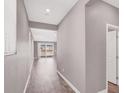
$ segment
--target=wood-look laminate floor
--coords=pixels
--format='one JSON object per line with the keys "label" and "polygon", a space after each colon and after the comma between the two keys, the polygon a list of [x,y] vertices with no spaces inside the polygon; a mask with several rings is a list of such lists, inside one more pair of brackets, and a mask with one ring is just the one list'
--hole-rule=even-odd
{"label": "wood-look laminate floor", "polygon": [[108,82],[108,93],[119,93],[119,89],[118,85],[116,85],[110,82]]}
{"label": "wood-look laminate floor", "polygon": [[55,58],[40,58],[40,59],[34,62],[33,67],[31,74],[31,76],[29,82],[27,86],[26,93],[75,93],[66,83],[62,78],[58,76],[57,72],[57,68],[56,63],[54,59]]}

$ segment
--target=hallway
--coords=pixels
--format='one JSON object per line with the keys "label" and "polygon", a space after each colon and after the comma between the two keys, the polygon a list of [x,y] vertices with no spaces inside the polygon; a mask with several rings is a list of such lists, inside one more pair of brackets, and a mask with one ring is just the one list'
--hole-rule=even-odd
{"label": "hallway", "polygon": [[54,58],[40,58],[40,59],[34,62],[32,70],[31,75],[28,86],[27,85],[26,93],[74,93],[72,89],[67,85],[63,79],[58,76],[57,71],[57,66]]}
{"label": "hallway", "polygon": [[[119,4],[118,0],[52,0],[52,2],[49,0],[5,0],[5,11],[4,16],[5,14],[4,22],[5,20],[4,42],[4,79],[4,87],[5,93],[100,93],[107,92],[107,89],[111,93],[117,93],[120,86],[120,81],[118,69],[119,61],[120,58],[119,53],[119,48],[118,44],[120,39],[119,34]],[[114,86],[111,84],[109,84],[109,90],[106,81],[113,81],[114,84],[118,83],[118,86]],[[109,39],[108,37],[108,32],[114,32]]]}

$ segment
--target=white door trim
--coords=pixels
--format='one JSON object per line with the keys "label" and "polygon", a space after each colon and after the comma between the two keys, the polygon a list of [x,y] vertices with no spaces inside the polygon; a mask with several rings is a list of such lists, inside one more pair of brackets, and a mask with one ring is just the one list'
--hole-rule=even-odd
{"label": "white door trim", "polygon": [[[107,46],[107,42],[108,30],[110,27],[114,28],[118,33],[119,27],[111,24],[106,24],[106,48]],[[108,92],[108,83],[107,80],[108,82],[107,77],[107,63],[106,64],[106,93]],[[106,49],[106,59],[107,57],[107,47]],[[107,58],[106,61],[107,62]],[[118,50],[118,49],[117,48],[117,50]],[[118,54],[118,51],[117,52]],[[118,69],[118,68],[117,67],[117,69]]]}

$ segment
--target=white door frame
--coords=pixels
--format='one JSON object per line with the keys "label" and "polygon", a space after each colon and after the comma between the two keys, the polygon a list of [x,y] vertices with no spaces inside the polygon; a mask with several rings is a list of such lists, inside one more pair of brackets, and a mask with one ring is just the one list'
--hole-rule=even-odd
{"label": "white door frame", "polygon": [[[111,24],[106,24],[106,58],[107,58],[107,36],[108,36],[108,29],[111,27],[114,28],[117,31],[117,34],[116,35],[118,36],[119,27]],[[107,59],[106,59],[106,93],[108,93],[108,80],[107,80]],[[118,56],[118,44],[117,44],[117,47],[116,48],[117,48],[117,52],[116,52]],[[118,66],[117,66],[117,72],[118,72]],[[117,62],[118,60],[116,60]],[[118,40],[117,43],[118,43]],[[117,84],[118,84],[118,81]],[[117,74],[118,74],[118,73]],[[118,75],[117,75],[118,76]]]}

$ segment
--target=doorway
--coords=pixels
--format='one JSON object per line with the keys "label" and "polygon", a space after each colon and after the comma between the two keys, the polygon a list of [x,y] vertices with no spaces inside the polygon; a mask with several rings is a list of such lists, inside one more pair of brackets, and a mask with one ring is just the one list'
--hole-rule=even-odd
{"label": "doorway", "polygon": [[118,67],[119,62],[118,59],[118,26],[113,25],[109,24],[107,24],[106,27],[107,28],[106,31],[107,31],[106,36],[106,79],[107,93],[116,93],[120,92],[118,91],[119,85],[118,80],[119,82]]}
{"label": "doorway", "polygon": [[56,55],[56,42],[38,42],[38,51],[37,49],[38,53],[38,57],[42,58],[53,57]]}

